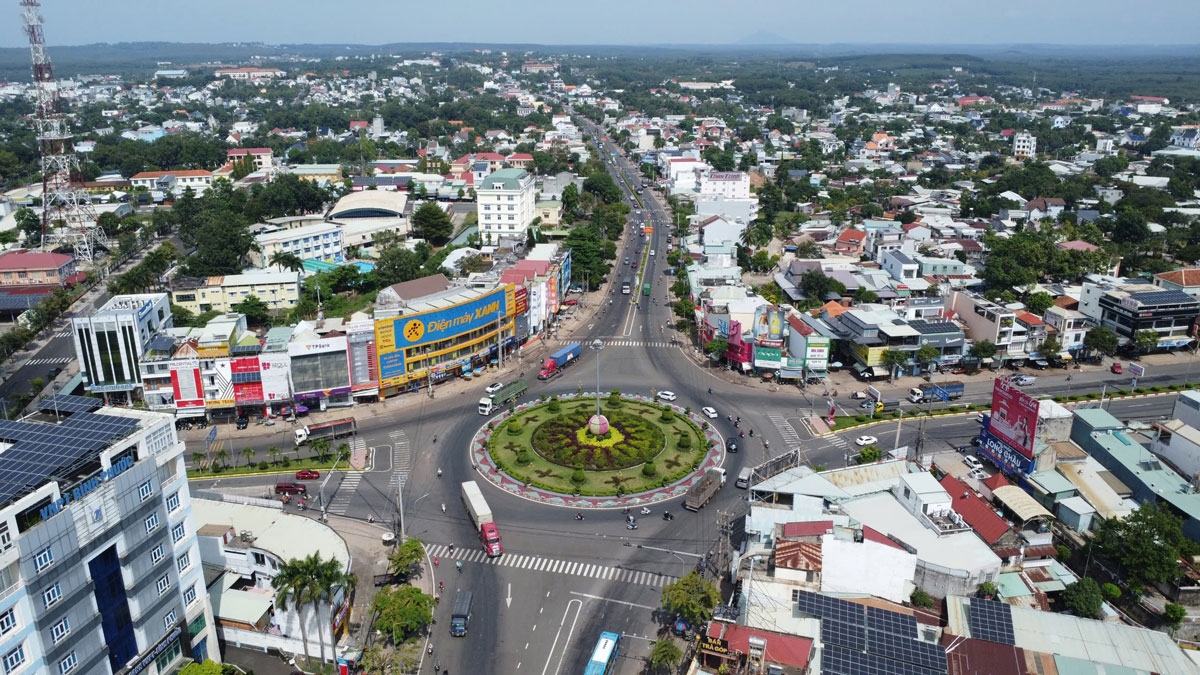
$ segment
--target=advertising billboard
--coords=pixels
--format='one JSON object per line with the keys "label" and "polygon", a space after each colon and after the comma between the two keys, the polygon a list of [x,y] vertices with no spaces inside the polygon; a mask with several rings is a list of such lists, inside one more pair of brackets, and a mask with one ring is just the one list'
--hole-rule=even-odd
{"label": "advertising billboard", "polygon": [[260,372],[260,366],[258,357],[231,358],[231,369],[234,397],[237,405],[256,405],[264,402]]}
{"label": "advertising billboard", "polygon": [[170,375],[175,403],[177,409],[196,408],[203,408],[205,404],[198,359],[185,359],[170,362]]}
{"label": "advertising billboard", "polygon": [[229,359],[217,359],[212,367],[215,372],[214,379],[214,390],[206,393],[206,408],[219,408],[234,407],[236,403],[233,392],[231,363]]}
{"label": "advertising billboard", "polygon": [[261,384],[264,402],[283,402],[291,400],[289,375],[290,369],[290,358],[287,354],[279,353],[261,354],[258,358],[261,377]]}
{"label": "advertising billboard", "polygon": [[810,336],[806,338],[805,357],[806,366],[809,370],[824,371],[828,366],[828,362],[830,350],[830,341],[828,337],[814,336]]}
{"label": "advertising billboard", "polygon": [[309,342],[297,343],[288,343],[288,352],[289,356],[299,356],[312,355],[335,352],[345,352],[347,348],[347,337],[337,336]]}
{"label": "advertising billboard", "polygon": [[980,433],[979,451],[990,457],[994,464],[1008,474],[1029,474],[1032,470],[1033,462],[1031,458],[1024,457],[1021,453],[1010,447],[989,432],[986,426]]}
{"label": "advertising billboard", "polygon": [[404,349],[442,341],[489,326],[494,327],[500,316],[510,316],[515,305],[515,291],[513,285],[505,285],[476,299],[446,308],[377,321],[376,326],[376,344],[380,361],[380,377],[385,386],[405,374]]}
{"label": "advertising billboard", "polygon": [[1037,429],[1039,404],[1037,400],[1022,391],[1009,378],[1005,377],[995,379],[989,426],[991,435],[1003,442],[1026,458],[1032,460],[1034,456],[1034,446]]}

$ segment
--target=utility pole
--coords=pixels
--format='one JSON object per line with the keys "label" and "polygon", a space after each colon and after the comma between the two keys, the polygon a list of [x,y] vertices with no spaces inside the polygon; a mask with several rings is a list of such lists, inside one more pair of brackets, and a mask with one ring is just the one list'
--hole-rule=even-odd
{"label": "utility pole", "polygon": [[714,575],[719,584],[721,575],[720,570],[727,568],[730,552],[727,548],[732,529],[733,514],[722,510],[717,510],[717,517],[718,537],[713,561],[706,558],[702,574],[706,575],[710,566],[715,564],[717,571]]}

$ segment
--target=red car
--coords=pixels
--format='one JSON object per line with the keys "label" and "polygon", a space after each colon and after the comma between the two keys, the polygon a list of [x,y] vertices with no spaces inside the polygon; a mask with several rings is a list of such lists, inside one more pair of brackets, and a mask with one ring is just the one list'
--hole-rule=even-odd
{"label": "red car", "polygon": [[319,471],[308,469],[296,471],[295,478],[299,480],[314,480],[320,477]]}
{"label": "red car", "polygon": [[577,299],[569,299],[563,302],[563,304],[569,306],[574,306],[579,304],[579,300]]}
{"label": "red car", "polygon": [[1123,367],[1121,363],[1115,362],[1111,365],[1110,371],[1114,374],[1123,374]]}

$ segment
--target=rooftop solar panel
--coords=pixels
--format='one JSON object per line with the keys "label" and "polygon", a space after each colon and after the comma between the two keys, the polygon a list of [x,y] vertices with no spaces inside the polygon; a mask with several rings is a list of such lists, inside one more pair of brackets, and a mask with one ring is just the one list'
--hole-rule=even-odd
{"label": "rooftop solar panel", "polygon": [[856,650],[861,651],[866,649],[866,629],[861,625],[855,625],[833,619],[821,619],[821,639],[823,643],[837,645]]}
{"label": "rooftop solar panel", "polygon": [[152,351],[172,351],[176,342],[172,337],[166,336],[157,336],[148,345],[147,350]]}
{"label": "rooftop solar panel", "polygon": [[973,638],[1001,644],[1015,645],[1015,638],[1011,615],[1011,607],[1003,602],[973,598],[970,603],[968,617],[968,624]]}
{"label": "rooftop solar panel", "polygon": [[91,397],[62,394],[56,394],[43,398],[39,403],[39,411],[45,413],[64,413],[93,412],[104,406],[103,400]]}
{"label": "rooftop solar panel", "polygon": [[939,675],[946,672],[945,669],[932,669],[881,657],[877,655],[856,651],[834,645],[824,648],[821,665],[822,672],[831,675]]}
{"label": "rooftop solar panel", "polygon": [[1162,289],[1164,290],[1144,291],[1140,291],[1129,294],[1131,298],[1141,303],[1150,305],[1167,304],[1190,304],[1196,302],[1195,298],[1181,291],[1173,289]]}

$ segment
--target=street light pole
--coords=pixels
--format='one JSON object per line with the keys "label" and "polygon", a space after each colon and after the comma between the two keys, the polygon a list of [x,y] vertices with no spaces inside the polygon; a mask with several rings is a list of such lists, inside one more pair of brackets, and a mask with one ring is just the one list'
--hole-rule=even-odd
{"label": "street light pole", "polygon": [[598,417],[601,413],[600,367],[599,354],[605,346],[600,339],[596,339],[591,343],[591,347],[596,353],[596,414]]}

